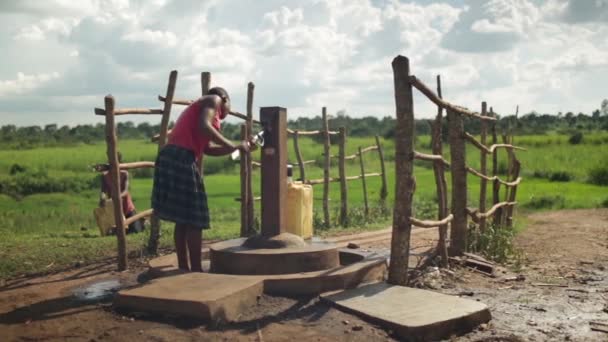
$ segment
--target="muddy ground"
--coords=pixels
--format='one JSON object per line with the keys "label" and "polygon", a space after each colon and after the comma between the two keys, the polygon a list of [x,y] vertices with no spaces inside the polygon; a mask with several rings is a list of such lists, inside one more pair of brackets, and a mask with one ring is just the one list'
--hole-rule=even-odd
{"label": "muddy ground", "polygon": [[[224,325],[204,325],[199,322],[177,317],[156,317],[135,313],[116,312],[111,305],[111,295],[116,289],[147,280],[141,275],[145,268],[145,260],[138,260],[128,272],[113,272],[114,265],[109,261],[50,275],[11,280],[0,286],[0,341],[125,341],[140,340],[163,341],[219,340],[234,341],[388,341],[394,340],[391,332],[330,307],[314,298],[284,298],[264,296],[258,305],[243,313],[237,322]],[[493,321],[466,335],[452,337],[456,341],[608,341],[608,334],[591,330],[590,321],[608,322],[608,209],[598,210],[573,210],[539,213],[529,216],[526,230],[517,236],[516,244],[526,255],[526,266],[516,272],[507,268],[499,268],[496,278],[487,277],[464,268],[454,268],[453,273],[437,271],[431,267],[417,280],[417,285],[445,293],[463,296],[486,303],[492,312]],[[413,235],[412,253],[419,256],[434,243],[436,231],[430,230]],[[387,249],[387,242],[375,245],[360,247],[384,253]],[[99,296],[87,286],[101,281]]]}

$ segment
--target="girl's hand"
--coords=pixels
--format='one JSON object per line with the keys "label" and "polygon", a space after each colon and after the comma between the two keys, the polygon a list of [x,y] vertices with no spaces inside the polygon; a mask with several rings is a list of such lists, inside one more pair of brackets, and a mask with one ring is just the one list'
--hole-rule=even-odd
{"label": "girl's hand", "polygon": [[246,141],[242,141],[238,146],[237,144],[237,149],[244,153],[249,152],[251,148],[250,142]]}

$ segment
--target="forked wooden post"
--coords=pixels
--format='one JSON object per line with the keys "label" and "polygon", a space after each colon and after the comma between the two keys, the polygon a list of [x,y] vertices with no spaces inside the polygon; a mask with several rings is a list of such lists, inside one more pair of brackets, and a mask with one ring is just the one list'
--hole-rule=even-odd
{"label": "forked wooden post", "polygon": [[388,195],[387,186],[387,181],[385,165],[384,159],[384,155],[381,143],[378,134],[377,136],[376,134],[375,139],[380,160],[381,171],[382,175],[381,176],[382,184],[380,192],[380,202],[383,208],[386,204],[386,200]]}
{"label": "forked wooden post", "polygon": [[360,146],[358,149],[359,155],[360,167],[361,173],[361,177],[363,192],[365,215],[366,221],[369,217],[369,209],[367,191],[364,162],[362,150]]}
{"label": "forked wooden post", "polygon": [[[448,216],[447,186],[444,169],[444,165],[439,159],[433,162],[433,167],[435,178],[437,195],[438,199],[438,221]],[[435,120],[431,125],[432,131],[432,152],[436,155],[442,155],[442,142],[441,138],[442,134],[442,126],[443,108],[438,105],[438,111]],[[447,235],[448,227],[447,223],[439,226],[439,239],[437,247],[441,258],[441,267],[448,267]],[[439,98],[442,98],[441,80],[440,75],[437,75],[437,94]]]}
{"label": "forked wooden post", "polygon": [[329,173],[330,167],[330,140],[328,119],[327,114],[326,107],[322,107],[322,111],[323,131],[324,155],[323,186],[323,203],[324,223],[326,228],[330,227],[329,199],[329,185],[330,177]]}
{"label": "forked wooden post", "polygon": [[341,198],[340,219],[340,223],[343,227],[348,225],[348,202],[347,189],[346,168],[345,164],[346,148],[346,131],[345,127],[339,127],[339,168],[340,186]]}
{"label": "forked wooden post", "polygon": [[[248,228],[249,230],[248,235],[253,234],[254,212],[254,199],[252,185],[252,174],[253,167],[252,162],[253,160],[251,152],[247,152],[247,161],[246,165],[247,173],[247,216]],[[255,86],[253,82],[249,82],[248,84],[246,113],[247,117],[246,124],[248,137],[249,136],[253,135],[253,106],[254,94]]]}
{"label": "forked wooden post", "polygon": [[300,148],[299,147],[299,134],[298,130],[294,130],[293,137],[294,149],[298,163],[299,170],[300,174],[300,178],[303,183],[307,182],[306,181],[305,169],[304,166],[303,159]]}
{"label": "forked wooden post", "polygon": [[109,170],[111,178],[111,194],[114,211],[118,252],[118,270],[123,271],[127,269],[126,237],[125,236],[125,220],[122,205],[120,183],[120,176],[119,163],[116,145],[116,129],[114,119],[114,113],[115,103],[114,99],[111,95],[107,95],[104,100],[106,113],[105,117],[106,131],[107,155],[110,166]]}
{"label": "forked wooden post", "polygon": [[[248,220],[247,209],[249,200],[248,197],[248,191],[249,183],[248,185],[247,161],[249,153],[241,153],[240,160],[240,192],[241,218],[241,222],[240,237],[247,237],[249,234],[249,230],[250,224]],[[243,141],[247,139],[248,135],[247,128],[247,124],[241,124],[241,140]]]}
{"label": "forked wooden post", "polygon": [[[487,180],[482,177],[480,180],[479,212],[484,213],[486,209]],[[486,151],[480,150],[480,172],[485,175],[487,175],[487,155]],[[481,134],[480,141],[482,145],[486,146],[487,125],[485,120],[481,120],[480,124],[481,126]],[[479,221],[479,228],[481,233],[485,232],[486,226],[486,217],[481,217]],[[482,116],[487,116],[487,104],[484,100],[482,103]]]}
{"label": "forked wooden post", "polygon": [[414,115],[412,86],[409,82],[410,67],[408,57],[398,56],[392,62],[396,109],[395,154],[395,166],[396,174],[395,197],[391,246],[391,255],[389,267],[388,283],[405,286],[408,282],[408,265],[410,249],[410,245],[412,206],[412,201],[415,185],[413,174],[414,144]]}
{"label": "forked wooden post", "polygon": [[450,242],[450,255],[461,255],[466,251],[467,235],[467,172],[466,168],[464,128],[463,119],[461,115],[451,110],[447,110],[449,125],[449,135],[451,158],[452,201],[451,206],[451,211],[454,217],[451,223]]}
{"label": "forked wooden post", "polygon": [[[167,143],[168,128],[176,84],[178,73],[175,69],[170,74],[164,103],[158,143],[158,154],[161,150]],[[150,235],[147,249],[150,254],[157,254],[158,244],[160,236],[160,220],[155,214],[151,218],[151,222]]]}

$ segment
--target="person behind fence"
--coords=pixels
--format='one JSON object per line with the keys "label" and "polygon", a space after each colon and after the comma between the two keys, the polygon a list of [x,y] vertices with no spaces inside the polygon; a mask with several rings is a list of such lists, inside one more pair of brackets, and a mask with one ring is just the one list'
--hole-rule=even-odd
{"label": "person behind fence", "polygon": [[[122,202],[123,213],[126,218],[129,218],[137,214],[136,209],[129,191],[129,173],[125,170],[120,170],[120,187]],[[111,176],[109,171],[104,171],[101,178],[101,189],[99,205],[101,207],[106,206],[106,199],[112,199],[111,195],[112,183]],[[136,220],[130,224],[127,233],[138,233],[144,231],[144,226],[141,220]],[[119,163],[122,163],[122,156],[120,152],[117,153]]]}
{"label": "person behind fence", "polygon": [[[221,134],[221,121],[230,113],[230,97],[225,89],[215,86],[204,96],[191,104],[181,113],[170,134],[167,143],[158,154],[155,165],[154,180],[151,202],[155,215],[161,219],[175,223],[174,237],[179,269],[202,273],[201,262],[202,230],[210,228],[210,218],[206,192],[198,165],[202,155],[217,156],[227,155],[238,149],[242,152],[248,152],[251,145],[248,140],[235,144]],[[190,268],[188,264],[188,254],[190,258]]]}

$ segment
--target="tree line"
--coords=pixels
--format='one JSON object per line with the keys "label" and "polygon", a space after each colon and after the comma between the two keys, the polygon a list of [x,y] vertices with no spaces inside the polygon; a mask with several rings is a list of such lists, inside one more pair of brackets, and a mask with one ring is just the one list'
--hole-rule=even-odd
{"label": "tree line", "polygon": [[[43,126],[25,126],[5,125],[0,128],[0,146],[4,149],[25,149],[43,146],[59,146],[82,143],[91,144],[105,140],[105,124],[99,123],[95,125],[78,125],[74,126],[50,124]],[[608,100],[602,102],[602,109],[593,112],[589,115],[582,113],[575,114],[571,112],[554,115],[531,112],[517,117],[513,115],[503,116],[498,115],[497,127],[499,132],[509,130],[517,135],[542,134],[555,131],[568,134],[578,131],[608,130]],[[371,136],[378,135],[388,138],[394,137],[395,119],[391,116],[380,117],[369,116],[358,118],[354,118],[341,111],[329,121],[330,129],[335,130],[339,127],[346,127],[349,136]],[[156,124],[142,123],[138,124],[128,121],[117,123],[117,132],[120,139],[149,139],[160,131],[160,125]],[[301,117],[289,121],[289,127],[301,130],[316,130],[323,126],[321,116],[314,117]],[[240,125],[233,123],[223,123],[222,128],[223,134],[232,139],[239,139],[240,133]],[[415,125],[417,135],[430,135],[429,119],[417,119]],[[474,134],[480,131],[480,120],[465,120],[465,129]]]}

